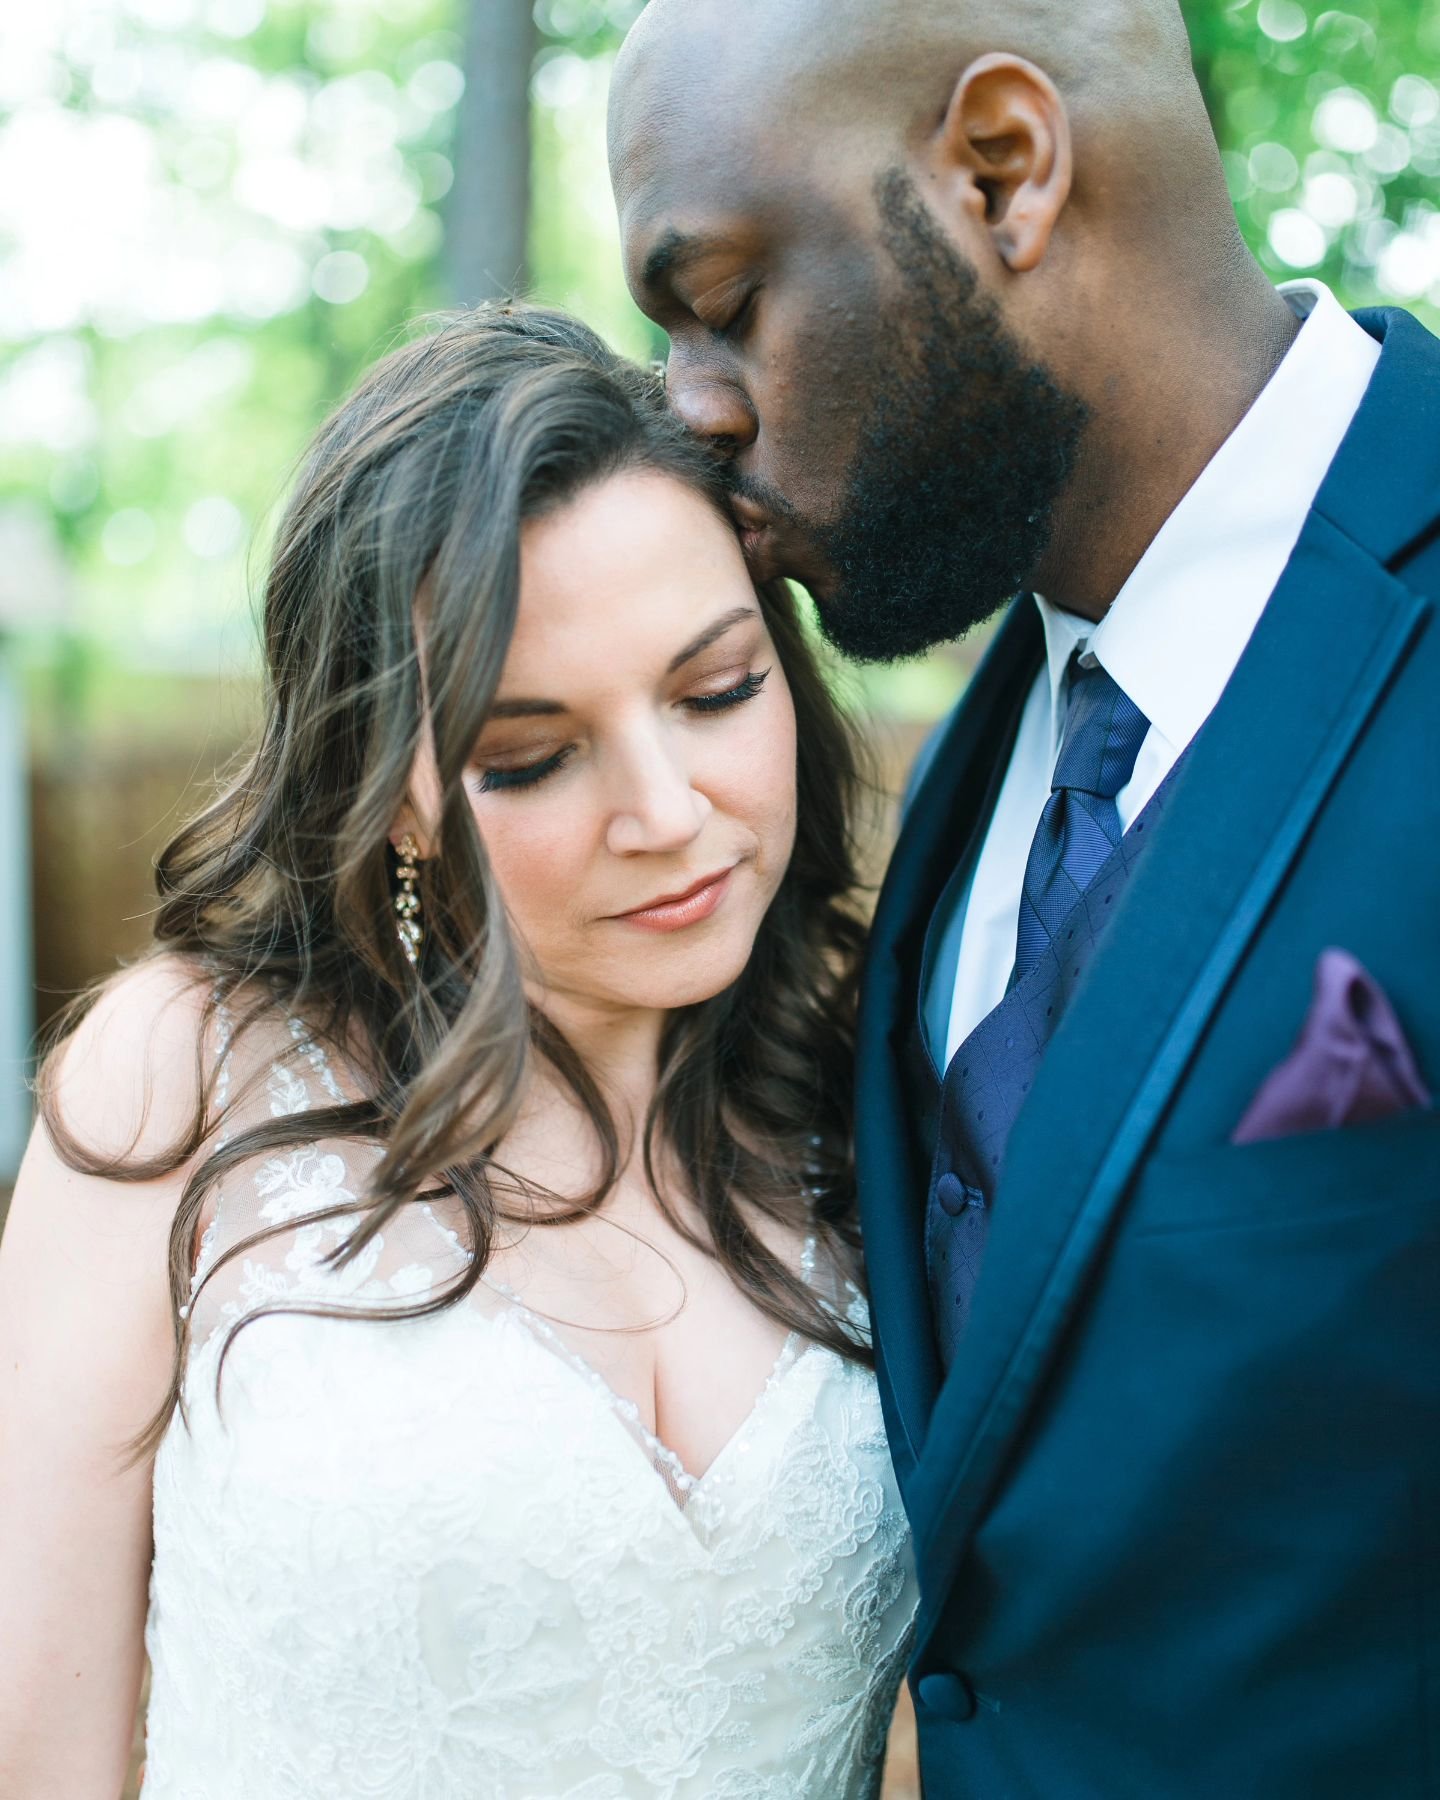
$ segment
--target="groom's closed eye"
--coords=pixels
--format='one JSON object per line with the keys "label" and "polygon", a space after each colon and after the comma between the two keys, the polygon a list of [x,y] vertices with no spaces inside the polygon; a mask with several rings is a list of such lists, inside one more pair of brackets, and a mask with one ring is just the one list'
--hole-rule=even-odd
{"label": "groom's closed eye", "polygon": [[749,247],[727,237],[688,237],[674,231],[666,233],[645,260],[637,290],[646,311],[672,331],[682,322],[677,316],[681,311],[713,335],[730,341],[748,325],[763,282]]}
{"label": "groom's closed eye", "polygon": [[753,315],[755,301],[761,289],[761,284],[743,275],[732,275],[715,280],[699,291],[689,303],[689,310],[701,326],[716,336],[732,342],[742,331]]}

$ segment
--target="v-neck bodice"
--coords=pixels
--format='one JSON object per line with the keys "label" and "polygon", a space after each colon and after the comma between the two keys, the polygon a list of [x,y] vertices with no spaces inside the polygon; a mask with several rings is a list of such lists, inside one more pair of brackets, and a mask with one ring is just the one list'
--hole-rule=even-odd
{"label": "v-neck bodice", "polygon": [[[511,1307],[516,1315],[584,1381],[634,1437],[681,1508],[685,1507],[713,1468],[746,1436],[751,1422],[808,1346],[798,1332],[792,1331],[783,1342],[764,1381],[745,1412],[703,1470],[691,1471],[677,1453],[644,1421],[637,1401],[617,1390],[567,1338],[558,1324],[528,1304],[510,1283],[484,1276],[484,1284]],[[816,1281],[817,1244],[813,1236],[805,1239],[800,1256],[800,1278],[813,1288]],[[852,1313],[858,1307],[863,1314],[863,1303],[852,1283],[841,1282],[837,1290]],[[868,1315],[862,1328],[868,1331]]]}

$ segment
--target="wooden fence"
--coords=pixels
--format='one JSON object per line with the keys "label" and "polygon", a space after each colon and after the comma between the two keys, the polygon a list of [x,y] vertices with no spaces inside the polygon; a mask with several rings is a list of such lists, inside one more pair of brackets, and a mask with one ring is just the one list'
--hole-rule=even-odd
{"label": "wooden fence", "polygon": [[216,778],[250,734],[255,714],[254,688],[243,682],[137,676],[76,709],[45,705],[42,694],[32,704],[30,803],[37,1027],[43,1025],[71,995],[147,945],[155,900],[153,859],[171,833],[213,792]]}

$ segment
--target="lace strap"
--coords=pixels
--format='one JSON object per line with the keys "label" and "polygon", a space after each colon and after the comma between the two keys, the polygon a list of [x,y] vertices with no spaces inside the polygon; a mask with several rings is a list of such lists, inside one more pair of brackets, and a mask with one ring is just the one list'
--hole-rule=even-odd
{"label": "lace strap", "polygon": [[[232,1137],[228,1112],[234,1029],[233,1017],[218,979],[212,991],[215,1051],[217,1062],[214,1096],[219,1127],[215,1147],[224,1147]],[[223,1191],[217,1182],[209,1219],[201,1235],[192,1270],[189,1292],[191,1301],[216,1255]],[[190,1315],[190,1301],[178,1309],[182,1320]]]}

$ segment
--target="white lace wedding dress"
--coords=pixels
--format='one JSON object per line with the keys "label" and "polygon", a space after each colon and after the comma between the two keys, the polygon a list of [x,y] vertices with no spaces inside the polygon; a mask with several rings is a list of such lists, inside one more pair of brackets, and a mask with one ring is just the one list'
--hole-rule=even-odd
{"label": "white lace wedding dress", "polygon": [[[201,1246],[196,1278],[243,1237],[283,1222],[288,1229],[222,1266],[197,1296],[186,1390],[188,1425],[175,1418],[156,1457],[154,1563],[146,1638],[152,1669],[144,1800],[478,1800],[487,1797],[845,1800],[874,1794],[916,1600],[907,1539],[872,1375],[828,1349],[791,1337],[744,1425],[696,1480],[547,1321],[488,1278],[461,1304],[423,1320],[261,1316],[233,1339],[216,1408],[215,1367],[227,1325],[264,1305],[410,1305],[453,1279],[463,1256],[452,1231],[425,1207],[410,1208],[346,1271],[317,1266],[354,1220],[307,1224],[302,1215],[357,1195],[375,1147],[337,1140],[263,1156],[230,1174]],[[287,1056],[267,1053],[252,1116],[281,1115],[342,1098],[330,1062],[295,1023]],[[809,1276],[859,1323],[864,1304],[809,1257]]]}

